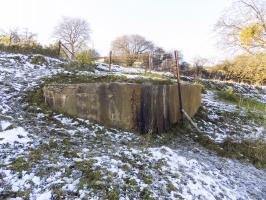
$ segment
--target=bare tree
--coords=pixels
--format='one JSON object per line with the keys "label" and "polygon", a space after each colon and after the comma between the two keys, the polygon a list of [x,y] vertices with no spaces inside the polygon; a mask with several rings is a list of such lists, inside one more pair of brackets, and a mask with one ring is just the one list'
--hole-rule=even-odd
{"label": "bare tree", "polygon": [[63,17],[62,21],[60,23],[55,29],[54,34],[55,38],[56,38],[61,41],[64,46],[69,50],[68,53],[70,53],[70,58],[73,59],[78,51],[80,51],[86,47],[86,43],[89,41],[90,37],[90,33],[91,31],[88,23],[86,20],[78,18]]}
{"label": "bare tree", "polygon": [[18,32],[18,28],[11,28],[7,31],[0,31],[2,32],[1,37],[1,42],[8,46],[10,46],[18,43],[19,41],[20,43],[20,37]]}
{"label": "bare tree", "polygon": [[237,49],[243,49],[251,54],[254,51],[262,50],[265,51],[266,49],[266,2],[261,0],[239,0],[231,5],[231,7],[225,11],[225,13],[218,21],[215,26],[215,30],[221,37],[221,43],[230,48]]}
{"label": "bare tree", "polygon": [[13,45],[17,45],[21,46],[26,45],[36,45],[37,43],[36,39],[37,35],[38,34],[33,33],[28,30],[28,28],[24,28],[23,31],[21,31],[17,28],[12,28],[7,31],[1,31],[2,33],[0,38],[0,42],[5,45],[9,46]]}
{"label": "bare tree", "polygon": [[112,50],[114,55],[124,57],[125,63],[126,61],[127,66],[132,66],[135,61],[140,57],[140,55],[153,50],[154,46],[152,42],[147,40],[143,37],[139,35],[125,35],[115,39],[112,43]]}
{"label": "bare tree", "polygon": [[202,70],[207,63],[209,61],[205,58],[199,57],[195,57],[193,60],[193,66],[195,67],[196,71],[196,75],[197,79],[199,77]]}
{"label": "bare tree", "polygon": [[30,32],[28,28],[24,28],[23,32],[20,34],[20,39],[22,43],[23,41],[23,44],[30,45],[35,44],[36,42],[36,40],[35,40],[37,36],[37,34]]}

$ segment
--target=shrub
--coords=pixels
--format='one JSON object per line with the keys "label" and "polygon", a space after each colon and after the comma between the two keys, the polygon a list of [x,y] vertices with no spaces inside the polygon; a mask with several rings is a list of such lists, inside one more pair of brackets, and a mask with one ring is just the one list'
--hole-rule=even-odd
{"label": "shrub", "polygon": [[95,69],[95,67],[91,51],[85,51],[78,54],[77,55],[75,59],[76,60],[71,61],[69,64],[65,65],[65,69],[69,71],[92,71],[92,73]]}
{"label": "shrub", "polygon": [[86,51],[82,52],[78,54],[77,55],[75,60],[80,63],[86,65],[91,65],[93,64],[93,60],[92,55],[90,51]]}
{"label": "shrub", "polygon": [[64,65],[64,68],[68,71],[87,71],[94,72],[94,71],[96,67],[94,64],[85,64],[81,62],[79,62],[75,60],[74,61],[70,61],[68,64]]}
{"label": "shrub", "polygon": [[213,67],[208,69],[209,73],[213,76],[223,77],[227,80],[231,80],[244,82],[254,84],[260,85],[264,85],[266,82],[266,53],[256,53],[258,54],[254,54],[250,55],[251,54],[237,56],[236,58],[230,61],[224,61],[224,62]]}
{"label": "shrub", "polygon": [[237,95],[233,93],[233,89],[230,87],[224,90],[218,91],[218,93],[217,93],[219,98],[232,102],[237,103],[239,98],[238,97]]}
{"label": "shrub", "polygon": [[195,80],[194,79],[193,84],[198,85],[202,86],[201,87],[201,91],[204,95],[205,94],[207,93],[207,89],[205,85],[200,81],[199,80]]}

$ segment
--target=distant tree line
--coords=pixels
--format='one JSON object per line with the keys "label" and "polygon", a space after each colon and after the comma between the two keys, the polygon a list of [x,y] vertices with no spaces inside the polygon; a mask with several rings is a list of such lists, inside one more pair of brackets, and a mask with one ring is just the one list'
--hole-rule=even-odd
{"label": "distant tree line", "polygon": [[47,45],[45,46],[40,44],[37,39],[37,34],[33,33],[27,29],[20,30],[17,28],[10,29],[6,31],[0,31],[0,50],[3,51],[15,53],[34,54],[41,54],[53,57],[59,57],[68,59],[73,61],[82,57],[82,61],[85,61],[84,57],[86,57],[86,61],[91,64],[94,57],[98,56],[98,53],[93,49],[88,48],[87,44],[90,38],[90,30],[89,25],[86,20],[77,18],[73,18],[63,17],[61,22],[56,26],[54,31],[53,36],[56,40],[53,44]]}
{"label": "distant tree line", "polygon": [[37,40],[37,34],[35,34],[31,32],[27,29],[25,29],[21,31],[19,29],[15,28],[16,29],[10,29],[7,31],[2,31],[0,34],[0,51],[2,51],[14,53],[35,54],[41,54],[53,57],[58,57],[58,44],[53,44],[48,46],[44,46],[40,44]]}
{"label": "distant tree line", "polygon": [[232,60],[227,60],[222,63],[210,68],[208,68],[207,73],[206,75],[210,77],[211,78],[215,78],[225,80],[233,80],[239,82],[245,82],[251,84],[266,85],[266,53],[256,53],[254,54],[246,54],[238,56],[234,59]]}
{"label": "distant tree line", "polygon": [[[88,43],[90,40],[91,30],[88,22],[84,19],[67,17],[63,17],[62,19],[54,29],[53,36],[56,40],[53,44],[46,46],[40,44],[37,39],[37,34],[33,33],[27,29],[20,30],[16,28],[0,32],[0,50],[15,53],[36,54],[40,54],[68,59],[70,62],[68,68],[79,69],[85,69],[94,64],[94,61],[99,57],[99,53],[94,49],[88,48]],[[127,66],[134,66],[143,67],[147,69],[162,70],[171,71],[174,65],[173,52],[169,52],[160,47],[156,46],[153,42],[148,40],[140,35],[134,34],[132,35],[124,35],[117,38],[111,43],[112,59],[112,64],[117,64]],[[182,62],[182,56],[178,59]],[[109,62],[108,57],[105,62]]]}
{"label": "distant tree line", "polygon": [[[173,52],[169,52],[162,48],[157,46],[151,41],[140,35],[137,34],[125,35],[118,37],[113,41],[111,45],[112,55],[112,63],[127,66],[134,66],[152,69],[155,70],[159,70],[172,71],[174,67],[175,63],[174,59]],[[182,62],[182,55],[179,51],[179,58],[181,64]]]}

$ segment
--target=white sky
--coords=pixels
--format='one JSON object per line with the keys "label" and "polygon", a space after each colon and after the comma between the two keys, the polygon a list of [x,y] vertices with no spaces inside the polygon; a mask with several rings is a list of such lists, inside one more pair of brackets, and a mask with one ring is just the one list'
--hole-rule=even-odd
{"label": "white sky", "polygon": [[5,29],[17,27],[22,28],[26,27],[31,31],[38,34],[38,39],[41,43],[46,44],[53,42],[52,34],[54,28],[58,23],[62,16],[77,17],[86,19],[89,23],[92,30],[92,43],[95,49],[99,51],[102,55],[106,55],[110,48],[111,41],[124,34],[139,34],[152,41],[157,45],[169,50],[177,49],[182,51],[185,60],[192,61],[194,57],[200,56],[205,57],[214,62],[227,57],[231,56],[216,47],[217,40],[213,32],[213,26],[221,15],[225,8],[231,4],[234,0],[0,0],[1,11],[0,12],[0,29]]}

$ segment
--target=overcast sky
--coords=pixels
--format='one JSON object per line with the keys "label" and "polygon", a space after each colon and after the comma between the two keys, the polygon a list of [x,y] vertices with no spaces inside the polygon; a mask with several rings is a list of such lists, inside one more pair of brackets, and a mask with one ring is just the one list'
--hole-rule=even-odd
{"label": "overcast sky", "polygon": [[53,42],[52,34],[54,28],[58,23],[62,16],[77,17],[86,19],[89,23],[92,30],[92,44],[102,55],[106,55],[110,48],[111,41],[124,34],[139,34],[152,41],[157,45],[169,50],[177,49],[181,50],[186,60],[191,61],[194,57],[199,56],[206,57],[212,61],[216,61],[229,56],[222,50],[217,48],[217,39],[213,32],[213,26],[221,15],[225,8],[231,4],[234,0],[0,0],[1,9],[0,16],[0,29],[5,29],[16,27],[22,28],[26,27],[31,31],[38,34],[38,39],[41,43],[46,44]]}

